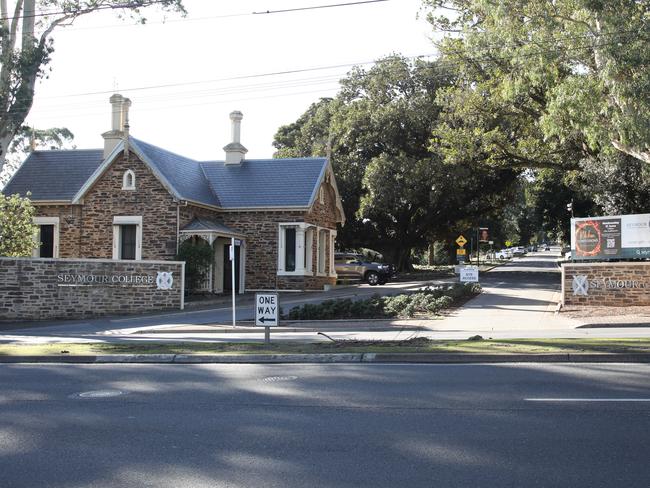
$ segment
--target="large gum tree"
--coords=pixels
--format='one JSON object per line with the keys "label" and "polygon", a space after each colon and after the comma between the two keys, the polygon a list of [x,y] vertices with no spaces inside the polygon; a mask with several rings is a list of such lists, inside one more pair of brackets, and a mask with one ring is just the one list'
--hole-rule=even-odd
{"label": "large gum tree", "polygon": [[115,10],[122,16],[130,16],[141,22],[145,21],[140,10],[148,7],[157,6],[166,10],[184,13],[183,0],[18,0],[12,1],[0,0],[0,172],[2,171],[11,142],[20,131],[33,103],[36,82],[50,61],[50,55],[54,51],[52,33],[58,27],[69,26],[79,17],[103,10]]}
{"label": "large gum tree", "polygon": [[620,152],[650,164],[650,2],[637,0],[422,0],[429,9],[429,18],[435,29],[449,33],[438,46],[444,58],[460,67],[459,82],[445,93],[444,105],[453,118],[436,135],[449,156],[477,148],[490,152],[492,163],[501,159],[526,167],[576,169],[575,159],[605,152]]}

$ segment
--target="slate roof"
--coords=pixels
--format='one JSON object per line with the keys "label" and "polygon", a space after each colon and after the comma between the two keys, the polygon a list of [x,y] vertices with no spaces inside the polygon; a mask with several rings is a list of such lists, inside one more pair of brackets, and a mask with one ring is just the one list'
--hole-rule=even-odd
{"label": "slate roof", "polygon": [[148,160],[147,162],[159,171],[176,191],[179,197],[184,200],[190,200],[214,206],[219,206],[219,197],[213,193],[198,162],[136,139],[131,138],[131,143],[136,149],[140,149],[143,156]]}
{"label": "slate roof", "polygon": [[241,233],[228,227],[221,222],[213,219],[203,218],[196,218],[181,229],[181,231],[200,232],[215,232],[236,235],[240,235]]}
{"label": "slate roof", "polygon": [[57,200],[70,201],[88,179],[101,164],[103,159],[103,149],[94,150],[52,150],[32,152],[2,191],[6,195],[19,194],[23,196],[31,190],[31,200]]}
{"label": "slate roof", "polygon": [[222,208],[283,207],[307,207],[311,202],[321,175],[325,172],[327,161],[324,157],[295,159],[245,160],[238,165],[225,165],[222,161],[202,162],[201,166],[214,193],[219,196]]}
{"label": "slate roof", "polygon": [[[313,201],[320,182],[327,168],[327,158],[317,158],[244,160],[238,165],[227,165],[222,161],[197,161],[171,152],[131,137],[129,143],[134,150],[170,190],[178,198],[225,209],[246,208],[308,208]],[[2,192],[7,194],[32,192],[32,201],[51,200],[71,201],[89,187],[91,176],[98,177],[109,162],[103,160],[103,150],[36,151],[29,156]],[[118,154],[122,147],[121,143],[112,154]]]}

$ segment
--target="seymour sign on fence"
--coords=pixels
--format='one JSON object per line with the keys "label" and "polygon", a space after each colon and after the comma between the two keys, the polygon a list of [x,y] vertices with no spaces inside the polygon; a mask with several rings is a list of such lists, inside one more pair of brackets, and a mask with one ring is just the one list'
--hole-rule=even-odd
{"label": "seymour sign on fence", "polygon": [[184,263],[168,261],[147,261],[88,259],[0,258],[0,320],[31,320],[64,318],[69,319],[84,318],[112,314],[141,313],[154,310],[171,309],[184,309]]}
{"label": "seymour sign on fence", "polygon": [[629,258],[641,258],[650,257],[650,214],[636,214],[632,215],[625,215],[602,217],[576,218],[571,219],[571,243],[572,255],[573,259],[592,260],[603,260]]}

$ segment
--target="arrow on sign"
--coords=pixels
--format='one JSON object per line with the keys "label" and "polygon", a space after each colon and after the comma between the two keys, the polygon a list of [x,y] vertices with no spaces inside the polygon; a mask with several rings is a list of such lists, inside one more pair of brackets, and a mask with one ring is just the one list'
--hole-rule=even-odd
{"label": "arrow on sign", "polygon": [[267,317],[262,317],[258,319],[258,321],[263,323],[268,322],[276,322],[276,320],[275,318]]}

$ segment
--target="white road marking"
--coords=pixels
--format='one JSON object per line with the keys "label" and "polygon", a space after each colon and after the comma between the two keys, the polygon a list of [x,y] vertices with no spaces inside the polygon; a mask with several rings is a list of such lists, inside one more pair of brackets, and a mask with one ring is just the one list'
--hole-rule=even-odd
{"label": "white road marking", "polygon": [[534,402],[650,402],[650,398],[526,398],[523,400]]}

